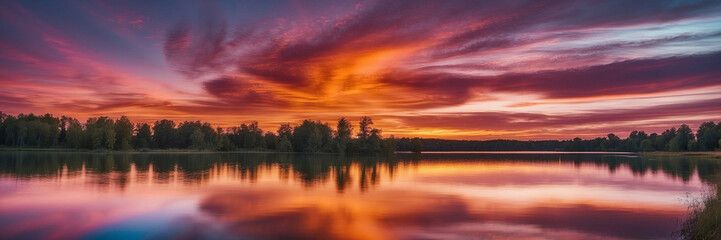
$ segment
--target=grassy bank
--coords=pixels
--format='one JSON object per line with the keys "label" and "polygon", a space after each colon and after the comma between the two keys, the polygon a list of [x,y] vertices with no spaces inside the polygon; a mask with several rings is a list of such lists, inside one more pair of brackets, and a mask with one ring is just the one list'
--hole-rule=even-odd
{"label": "grassy bank", "polygon": [[64,148],[34,148],[14,147],[0,147],[0,151],[29,151],[36,152],[40,151],[45,152],[86,152],[89,150],[79,150]]}
{"label": "grassy bank", "polygon": [[716,182],[705,196],[699,199],[693,200],[690,202],[688,215],[677,234],[682,239],[721,239],[721,177],[719,177]]}
{"label": "grassy bank", "polygon": [[704,152],[645,152],[639,153],[643,156],[656,157],[697,157],[710,158],[721,159],[721,152],[717,152],[708,151]]}
{"label": "grassy bank", "polygon": [[264,149],[241,149],[230,151],[202,150],[194,149],[143,149],[121,150],[114,150],[98,149],[94,150],[80,149],[56,148],[28,148],[6,147],[0,147],[0,151],[13,151],[36,152],[74,152],[97,153],[260,153],[277,152],[273,151]]}

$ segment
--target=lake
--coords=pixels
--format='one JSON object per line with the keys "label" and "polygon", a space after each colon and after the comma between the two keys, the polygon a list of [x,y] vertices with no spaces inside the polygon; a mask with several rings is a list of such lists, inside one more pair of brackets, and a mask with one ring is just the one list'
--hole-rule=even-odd
{"label": "lake", "polygon": [[402,153],[382,157],[264,153],[126,153],[108,154],[57,152],[0,152],[0,239],[140,239],[144,238],[205,239],[552,239],[668,239],[686,213],[685,200],[701,195],[715,174],[721,170],[720,161],[688,157],[641,157],[631,154],[596,153],[592,154],[530,153]]}

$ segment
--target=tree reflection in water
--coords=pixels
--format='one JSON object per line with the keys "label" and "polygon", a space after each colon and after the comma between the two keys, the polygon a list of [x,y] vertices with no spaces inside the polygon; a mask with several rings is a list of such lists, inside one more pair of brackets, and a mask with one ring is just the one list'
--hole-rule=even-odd
{"label": "tree reflection in water", "polygon": [[115,154],[16,152],[0,152],[0,238],[103,238],[125,236],[131,232],[150,238],[228,238],[246,237],[266,239],[299,238],[381,239],[414,238],[519,238],[534,237],[558,239],[617,238],[657,239],[669,236],[686,210],[679,199],[684,193],[700,190],[721,168],[716,159],[660,157],[649,158],[631,155],[577,154],[484,154],[464,153],[442,154],[402,154],[375,156],[355,156],[270,153],[119,153]]}

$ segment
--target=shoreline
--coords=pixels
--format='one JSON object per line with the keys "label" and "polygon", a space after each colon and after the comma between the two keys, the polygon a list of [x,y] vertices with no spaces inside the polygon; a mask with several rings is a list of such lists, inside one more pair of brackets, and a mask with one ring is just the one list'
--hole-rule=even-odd
{"label": "shoreline", "polygon": [[[445,154],[462,153],[470,154],[474,153],[483,154],[537,154],[636,154],[641,156],[656,157],[708,157],[721,159],[721,151],[689,152],[606,152],[590,151],[586,152],[580,151],[425,151],[420,154]],[[269,150],[257,150],[245,149],[229,151],[203,150],[181,149],[169,149],[115,150],[94,150],[78,149],[56,148],[22,148],[0,147],[0,152],[10,152],[14,151],[21,152],[66,152],[89,153],[304,153],[302,152],[280,152]],[[407,151],[396,151],[395,153],[405,154],[413,152]],[[316,154],[336,154],[334,153],[313,153]]]}
{"label": "shoreline", "polygon": [[643,152],[637,153],[642,156],[657,157],[705,157],[721,159],[721,152],[715,151],[705,151],[703,152]]}

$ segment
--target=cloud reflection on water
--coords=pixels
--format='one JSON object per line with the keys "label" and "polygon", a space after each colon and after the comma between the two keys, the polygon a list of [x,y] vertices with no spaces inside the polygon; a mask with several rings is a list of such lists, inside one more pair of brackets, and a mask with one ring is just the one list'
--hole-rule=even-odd
{"label": "cloud reflection on water", "polygon": [[646,239],[666,238],[676,226],[685,209],[680,199],[687,193],[699,192],[710,177],[718,171],[719,163],[700,159],[665,159],[659,160],[621,156],[544,154],[540,155],[462,154],[399,155],[379,158],[353,156],[269,154],[144,154],[0,153],[0,238],[102,238],[125,236],[196,238],[228,238],[244,236],[263,239],[306,238],[340,239],[519,238],[591,239],[597,238]]}

